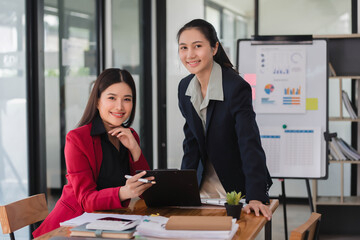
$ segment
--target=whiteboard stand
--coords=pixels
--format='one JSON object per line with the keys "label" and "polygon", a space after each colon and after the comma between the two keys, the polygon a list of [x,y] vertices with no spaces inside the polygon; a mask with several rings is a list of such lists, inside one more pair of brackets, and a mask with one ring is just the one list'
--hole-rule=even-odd
{"label": "whiteboard stand", "polygon": [[307,190],[309,203],[310,207],[311,213],[314,212],[314,207],[312,197],[310,186],[309,179],[305,179],[306,183]]}
{"label": "whiteboard stand", "polygon": [[285,240],[289,239],[288,238],[288,236],[287,219],[286,202],[285,185],[285,179],[278,179],[281,181],[282,195],[283,207],[284,223]]}

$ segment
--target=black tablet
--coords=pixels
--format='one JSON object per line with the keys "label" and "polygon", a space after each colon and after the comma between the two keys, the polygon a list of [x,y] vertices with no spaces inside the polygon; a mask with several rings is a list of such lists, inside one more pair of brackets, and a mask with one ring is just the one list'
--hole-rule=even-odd
{"label": "black tablet", "polygon": [[180,170],[167,169],[163,170],[147,170],[145,177],[154,176],[156,183],[142,194],[146,204],[149,207],[176,206],[200,206],[201,204],[196,172],[195,170]]}

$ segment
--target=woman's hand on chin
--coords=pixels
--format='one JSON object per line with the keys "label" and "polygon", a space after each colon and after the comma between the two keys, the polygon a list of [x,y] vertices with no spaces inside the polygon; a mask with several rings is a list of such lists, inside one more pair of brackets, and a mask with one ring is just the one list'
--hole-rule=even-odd
{"label": "woman's hand on chin", "polygon": [[134,161],[136,162],[139,158],[141,154],[141,149],[134,136],[129,128],[119,127],[117,127],[112,129],[107,133],[109,134],[119,139],[119,140],[131,153]]}

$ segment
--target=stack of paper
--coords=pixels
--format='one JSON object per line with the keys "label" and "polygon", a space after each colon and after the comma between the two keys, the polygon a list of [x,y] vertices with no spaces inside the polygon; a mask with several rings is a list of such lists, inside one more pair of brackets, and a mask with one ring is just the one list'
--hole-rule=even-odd
{"label": "stack of paper", "polygon": [[180,239],[178,238],[185,239],[232,239],[236,233],[238,229],[239,224],[236,224],[236,219],[233,219],[231,225],[231,230],[220,230],[216,231],[204,230],[166,230],[165,226],[169,219],[165,217],[145,217],[136,230],[135,236],[154,237],[169,239],[174,239],[172,238]]}
{"label": "stack of paper", "polygon": [[132,220],[142,220],[143,216],[139,215],[132,215],[116,214],[112,214],[92,213],[86,213],[86,212],[81,215],[72,219],[60,223],[60,226],[77,226],[81,225],[85,223],[93,222],[99,219],[107,217],[111,217],[127,219]]}
{"label": "stack of paper", "polygon": [[[90,236],[94,237],[96,235],[93,230],[86,229],[86,225],[90,222],[96,221],[100,218],[109,217],[114,217],[135,220],[140,220],[140,223],[137,227],[135,233],[133,229],[123,231],[113,232],[102,231],[100,236],[110,238],[121,238],[133,236],[158,237],[168,239],[193,239],[191,240],[200,239],[232,239],[236,233],[239,226],[236,222],[236,219],[232,219],[230,225],[226,229],[230,230],[166,230],[165,227],[169,219],[169,218],[158,216],[125,215],[119,214],[109,214],[89,213],[85,213],[82,215],[59,224],[62,226],[80,226],[72,229],[72,236]],[[214,218],[215,221],[219,216]]]}
{"label": "stack of paper", "polygon": [[352,119],[356,119],[358,118],[357,114],[356,114],[351,102],[347,93],[343,90],[342,91],[342,97],[345,107],[349,114]]}

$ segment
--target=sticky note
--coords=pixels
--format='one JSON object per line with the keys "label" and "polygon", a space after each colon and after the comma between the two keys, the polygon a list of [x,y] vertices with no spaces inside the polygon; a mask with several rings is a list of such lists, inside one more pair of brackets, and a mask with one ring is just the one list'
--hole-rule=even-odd
{"label": "sticky note", "polygon": [[253,87],[251,87],[252,91],[252,100],[255,100],[256,98],[256,89]]}
{"label": "sticky note", "polygon": [[256,74],[244,74],[244,80],[248,82],[251,86],[256,86]]}
{"label": "sticky note", "polygon": [[318,98],[306,98],[306,110],[318,110]]}

